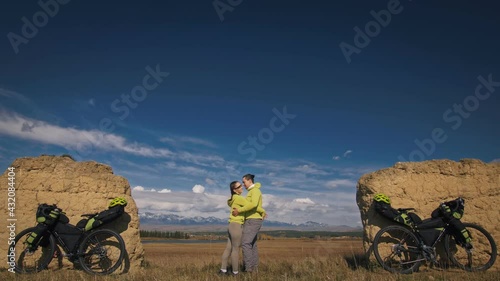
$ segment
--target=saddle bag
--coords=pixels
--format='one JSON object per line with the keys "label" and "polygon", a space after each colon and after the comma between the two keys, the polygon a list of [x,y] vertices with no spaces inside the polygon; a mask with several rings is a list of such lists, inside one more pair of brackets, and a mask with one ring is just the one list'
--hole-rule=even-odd
{"label": "saddle bag", "polygon": [[95,228],[107,223],[111,222],[120,217],[124,212],[124,206],[120,205],[116,205],[116,206],[111,207],[107,210],[101,212],[87,220],[81,220],[77,225],[78,227],[82,227],[86,231],[88,231]]}

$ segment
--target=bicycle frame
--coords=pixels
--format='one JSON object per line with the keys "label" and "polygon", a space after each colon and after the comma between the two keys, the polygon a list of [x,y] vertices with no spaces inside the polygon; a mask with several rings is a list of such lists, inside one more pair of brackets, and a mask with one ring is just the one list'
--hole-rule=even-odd
{"label": "bicycle frame", "polygon": [[87,234],[83,231],[78,239],[77,245],[73,251],[69,248],[62,238],[63,235],[59,234],[57,231],[53,230],[49,230],[50,235],[53,235],[56,240],[56,245],[60,245],[63,249],[64,253],[62,253],[63,257],[67,257],[71,260],[73,257],[76,258],[78,257],[78,248],[80,244],[86,235]]}

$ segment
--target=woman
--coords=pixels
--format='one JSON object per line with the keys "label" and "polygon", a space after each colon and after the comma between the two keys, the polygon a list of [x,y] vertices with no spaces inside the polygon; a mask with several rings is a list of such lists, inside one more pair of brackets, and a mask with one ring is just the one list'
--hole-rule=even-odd
{"label": "woman", "polygon": [[[228,273],[236,276],[239,272],[239,248],[241,244],[242,230],[245,219],[245,213],[243,212],[236,215],[230,214],[228,230],[228,241],[224,252],[222,256],[222,265],[219,274],[228,274],[227,270],[227,266],[229,257],[231,255],[232,273]],[[227,202],[230,210],[244,206],[249,203],[240,195],[243,191],[242,184],[237,181],[233,181],[230,185],[231,198]],[[258,208],[257,212],[258,212],[265,217],[265,212],[263,208]]]}

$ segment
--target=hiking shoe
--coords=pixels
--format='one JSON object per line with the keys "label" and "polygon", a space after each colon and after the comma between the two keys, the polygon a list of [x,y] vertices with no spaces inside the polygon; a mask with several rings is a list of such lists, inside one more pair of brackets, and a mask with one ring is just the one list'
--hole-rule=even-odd
{"label": "hiking shoe", "polygon": [[224,272],[221,270],[219,270],[218,275],[226,275],[230,272]]}

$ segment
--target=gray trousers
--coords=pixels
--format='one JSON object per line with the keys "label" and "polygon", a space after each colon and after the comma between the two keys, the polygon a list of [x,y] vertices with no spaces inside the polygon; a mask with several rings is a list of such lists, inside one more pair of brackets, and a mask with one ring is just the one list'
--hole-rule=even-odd
{"label": "gray trousers", "polygon": [[238,271],[239,267],[239,249],[241,244],[242,232],[243,225],[235,222],[230,222],[228,229],[228,238],[225,250],[224,251],[222,257],[221,269],[227,269],[228,261],[229,256],[231,256],[231,260],[232,268],[234,272]]}
{"label": "gray trousers", "polygon": [[243,257],[245,266],[245,270],[250,272],[251,271],[257,270],[258,263],[259,257],[258,258],[257,239],[257,235],[262,225],[262,219],[247,219],[244,224],[243,229],[242,245],[241,245],[243,252]]}

